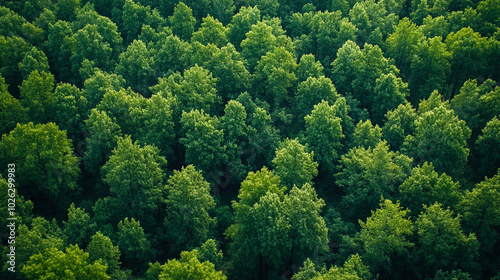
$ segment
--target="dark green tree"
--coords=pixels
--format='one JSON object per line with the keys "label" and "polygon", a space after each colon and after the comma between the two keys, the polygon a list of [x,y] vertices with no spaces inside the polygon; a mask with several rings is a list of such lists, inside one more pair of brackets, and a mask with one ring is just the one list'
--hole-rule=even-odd
{"label": "dark green tree", "polygon": [[16,127],[16,123],[26,123],[28,119],[26,109],[22,106],[20,101],[12,96],[8,91],[8,86],[5,82],[4,78],[0,76],[0,100],[3,100],[0,104],[0,135],[2,135],[9,132]]}
{"label": "dark green tree", "polygon": [[[15,163],[16,167],[17,183],[21,186],[35,186],[38,190],[46,193],[49,197],[56,198],[63,194],[67,194],[71,191],[74,192],[77,188],[76,180],[80,172],[78,165],[78,159],[73,155],[71,140],[68,139],[65,131],[62,131],[53,123],[33,125],[31,122],[25,125],[18,124],[8,135],[4,135],[0,143],[0,162],[5,166],[9,163]],[[58,204],[64,208],[63,204],[59,200]],[[29,193],[34,194],[33,189]]]}
{"label": "dark green tree", "polygon": [[410,175],[412,160],[406,156],[399,153],[390,151],[385,140],[377,144],[375,148],[370,148],[366,149],[361,147],[351,149],[348,153],[342,156],[340,160],[339,172],[335,175],[337,185],[341,187],[346,194],[342,199],[342,203],[346,210],[346,214],[355,220],[367,217],[371,211],[376,209],[380,201],[381,196],[388,199],[395,197],[398,186]]}
{"label": "dark green tree", "polygon": [[123,254],[123,258],[124,264],[128,267],[139,269],[152,257],[154,256],[151,249],[151,244],[140,223],[133,218],[131,219],[126,218],[118,223],[117,240],[117,244]]}
{"label": "dark green tree", "polygon": [[414,158],[415,163],[419,165],[426,161],[432,162],[435,168],[438,173],[445,173],[451,176],[452,178],[457,179],[463,174],[464,169],[469,153],[469,149],[466,142],[470,136],[470,130],[466,125],[464,121],[458,119],[453,111],[445,108],[443,104],[440,106],[421,114],[415,122],[415,131],[413,135],[408,135],[405,139],[402,150],[406,154]]}
{"label": "dark green tree", "polygon": [[184,250],[190,250],[203,244],[208,238],[210,231],[216,225],[216,220],[210,216],[208,211],[215,206],[214,200],[210,194],[210,187],[207,181],[203,177],[200,171],[197,171],[193,165],[189,165],[180,171],[174,171],[174,174],[170,176],[166,189],[167,195],[166,199],[167,209],[167,215],[165,219],[165,224],[167,231],[167,237],[171,246],[171,253],[177,253]]}
{"label": "dark green tree", "polygon": [[380,208],[372,212],[371,216],[366,219],[366,222],[360,221],[361,230],[356,234],[355,239],[362,247],[360,256],[366,263],[373,274],[378,274],[382,277],[387,277],[391,278],[399,272],[398,269],[408,258],[409,250],[415,245],[409,240],[414,231],[412,222],[407,215],[409,211],[400,207],[399,203],[394,203],[389,200],[384,200],[380,202]]}
{"label": "dark green tree", "polygon": [[187,6],[182,2],[179,2],[175,7],[173,15],[169,19],[173,34],[177,36],[181,39],[186,41],[190,40],[194,31],[194,26],[197,20],[193,16],[192,9]]}
{"label": "dark green tree", "polygon": [[490,121],[487,124],[476,142],[476,159],[478,163],[478,168],[479,172],[478,177],[482,175],[482,177],[492,177],[496,172],[495,168],[500,167],[500,151],[494,147],[499,147],[500,143],[500,121],[497,116]]}
{"label": "dark green tree", "polygon": [[385,54],[395,60],[395,64],[401,72],[401,75],[406,81],[411,77],[410,66],[418,44],[421,40],[425,39],[420,29],[406,17],[405,19],[400,20],[396,29],[395,32],[388,36],[385,42],[385,47],[386,49]]}
{"label": "dark green tree", "polygon": [[416,167],[412,170],[412,174],[399,186],[400,199],[402,204],[412,211],[415,215],[423,211],[423,205],[431,205],[436,202],[446,207],[450,207],[457,210],[457,206],[463,198],[461,191],[460,185],[452,180],[452,178],[444,173],[440,175],[434,171],[433,165],[426,162],[421,166]]}
{"label": "dark green tree", "polygon": [[57,85],[54,94],[54,98],[52,114],[52,119],[62,130],[66,130],[69,138],[73,140],[74,143],[77,143],[83,139],[83,121],[87,115],[87,101],[80,89],[73,85],[65,83],[61,83]]}
{"label": "dark green tree", "polygon": [[256,7],[242,6],[238,13],[233,16],[231,22],[228,26],[229,29],[228,36],[229,41],[235,46],[237,50],[241,50],[240,46],[241,42],[245,39],[245,34],[251,30],[252,25],[256,24],[260,21],[261,17],[260,10]]}
{"label": "dark green tree", "polygon": [[344,136],[341,124],[341,119],[337,117],[335,107],[329,106],[328,102],[323,100],[322,102],[314,106],[314,110],[310,114],[305,117],[306,129],[306,141],[311,149],[314,153],[315,158],[321,168],[328,172],[334,172],[336,162],[340,156],[340,153],[343,146],[341,140],[346,136]]}
{"label": "dark green tree", "polygon": [[432,91],[436,90],[447,93],[448,91],[446,84],[446,80],[451,70],[450,60],[452,56],[450,52],[446,49],[446,45],[442,41],[441,37],[436,37],[429,39],[420,41],[415,47],[414,55],[411,59],[411,63],[410,67],[411,75],[408,80],[410,90],[411,94],[408,99],[413,105],[417,105],[420,100],[428,97]]}
{"label": "dark green tree", "polygon": [[469,27],[461,29],[457,32],[451,32],[447,37],[445,41],[448,51],[452,54],[451,65],[451,69],[453,70],[450,75],[449,83],[452,87],[452,96],[466,80],[476,77],[484,73],[487,59],[485,50],[487,49],[485,45],[487,43],[486,39]]}
{"label": "dark green tree", "polygon": [[461,219],[465,231],[469,233],[476,233],[478,239],[481,244],[481,253],[486,252],[487,254],[482,256],[489,260],[489,270],[493,270],[494,273],[498,273],[498,267],[494,267],[499,262],[495,257],[494,248],[497,248],[499,241],[498,231],[496,229],[500,224],[499,212],[500,198],[500,174],[497,170],[497,174],[491,178],[487,178],[483,181],[477,184],[474,189],[466,191],[463,201],[459,205],[460,212],[464,218]]}
{"label": "dark green tree", "polygon": [[395,110],[387,112],[386,116],[385,116],[387,120],[382,128],[383,137],[388,143],[392,150],[399,150],[403,144],[404,140],[406,136],[414,133],[415,129],[415,121],[417,118],[417,114],[415,110],[410,103],[404,104],[406,105],[400,104]]}
{"label": "dark green tree", "polygon": [[211,174],[214,176],[218,176],[215,173],[221,165],[227,161],[226,147],[224,144],[224,132],[221,128],[219,119],[209,116],[202,111],[194,110],[188,113],[183,112],[181,122],[182,128],[185,136],[178,141],[186,147],[186,163],[192,164],[204,172],[205,176]]}
{"label": "dark green tree", "polygon": [[310,77],[305,80],[298,85],[295,98],[296,110],[297,119],[300,124],[302,124],[305,116],[310,114],[314,107],[316,105],[324,101],[328,102],[329,104],[333,105],[339,96],[337,92],[335,87],[330,79],[323,76],[318,77]]}
{"label": "dark green tree", "polygon": [[416,243],[415,252],[419,259],[419,264],[418,269],[422,275],[429,275],[439,269],[450,270],[459,269],[472,270],[476,269],[477,265],[476,261],[478,256],[479,243],[476,238],[475,234],[466,234],[462,231],[459,217],[454,217],[454,212],[449,209],[443,209],[439,203],[435,203],[424,207],[424,211],[419,215],[417,221],[415,222],[418,239]]}
{"label": "dark green tree", "polygon": [[53,91],[54,87],[54,77],[49,73],[36,71],[31,72],[27,80],[24,80],[20,88],[21,104],[27,109],[27,113],[30,121],[37,123],[45,123],[49,121],[50,113],[53,109],[54,101],[54,95]]}
{"label": "dark green tree", "polygon": [[138,92],[147,97],[151,96],[148,88],[156,83],[155,70],[156,70],[155,61],[152,52],[147,47],[145,43],[139,40],[134,40],[127,48],[127,50],[120,55],[118,63],[115,70],[116,74],[121,75],[126,81],[125,85],[131,87],[133,90]]}
{"label": "dark green tree", "polygon": [[89,256],[89,260],[93,262],[101,260],[103,264],[107,266],[107,274],[112,275],[120,269],[121,262],[119,261],[121,253],[118,247],[113,244],[109,237],[104,235],[98,231],[91,238],[91,240],[86,249],[86,252]]}
{"label": "dark green tree", "polygon": [[112,150],[116,147],[118,138],[123,135],[122,134],[120,127],[107,115],[105,111],[101,111],[93,109],[88,119],[85,121],[87,130],[89,134],[88,138],[86,140],[87,143],[86,150],[83,157],[83,162],[86,169],[95,175],[99,175],[101,167],[106,163],[111,155]]}
{"label": "dark green tree", "polygon": [[76,208],[73,202],[68,209],[68,217],[67,221],[63,221],[63,233],[66,235],[68,244],[77,245],[82,247],[86,247],[90,241],[91,237],[95,232],[96,226],[95,222],[91,222],[90,215],[84,211],[86,210],[81,208]]}
{"label": "dark green tree", "polygon": [[114,208],[114,219],[119,220],[125,217],[134,218],[143,222],[143,225],[149,228],[162,219],[163,215],[161,210],[164,200],[164,193],[163,182],[165,175],[162,169],[167,163],[164,157],[160,156],[158,149],[154,146],[146,145],[142,147],[136,142],[132,142],[131,138],[126,136],[125,138],[119,138],[116,146],[108,160],[102,168],[103,176],[103,180],[109,187],[111,198],[111,203]]}

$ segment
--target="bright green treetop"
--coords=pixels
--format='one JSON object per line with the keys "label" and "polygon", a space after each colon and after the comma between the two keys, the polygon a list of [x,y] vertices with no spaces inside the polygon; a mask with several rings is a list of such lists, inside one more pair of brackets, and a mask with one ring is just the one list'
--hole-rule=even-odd
{"label": "bright green treetop", "polygon": [[110,277],[106,274],[107,266],[100,261],[90,263],[88,259],[89,258],[89,254],[78,248],[78,246],[71,245],[63,252],[55,248],[46,249],[43,253],[33,255],[21,271],[28,279],[42,279],[67,280],[94,279],[98,280],[103,279],[110,279]]}

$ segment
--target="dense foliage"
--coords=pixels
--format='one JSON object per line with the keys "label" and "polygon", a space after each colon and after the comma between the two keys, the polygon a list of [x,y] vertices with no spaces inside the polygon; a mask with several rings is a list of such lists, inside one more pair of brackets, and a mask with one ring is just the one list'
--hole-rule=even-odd
{"label": "dense foliage", "polygon": [[[500,86],[500,2],[496,0],[195,0],[171,1],[145,0],[0,0],[0,145],[1,279],[298,279],[500,279]],[[16,188],[16,243],[8,244],[8,200],[13,182]],[[9,254],[15,246],[15,272],[9,271]]]}

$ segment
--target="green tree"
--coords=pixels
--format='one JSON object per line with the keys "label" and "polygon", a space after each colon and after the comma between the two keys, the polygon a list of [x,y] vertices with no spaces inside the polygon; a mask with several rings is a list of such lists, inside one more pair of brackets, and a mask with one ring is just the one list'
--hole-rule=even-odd
{"label": "green tree", "polygon": [[453,111],[446,108],[442,104],[440,106],[421,114],[415,122],[415,133],[406,137],[403,146],[402,151],[415,159],[415,164],[419,165],[426,161],[432,162],[435,168],[438,173],[445,173],[456,179],[462,175],[469,153],[466,142],[470,136],[470,130],[463,120],[459,120]]}
{"label": "green tree", "polygon": [[446,80],[451,70],[450,60],[452,57],[451,53],[447,51],[446,46],[442,41],[441,37],[435,37],[426,40],[422,40],[415,46],[415,53],[411,60],[410,70],[411,74],[408,81],[411,94],[408,99],[415,105],[419,102],[420,99],[424,99],[428,97],[432,91],[437,90],[443,92],[448,92],[446,84]]}
{"label": "green tree", "polygon": [[259,94],[258,96],[263,99],[274,105],[275,109],[290,103],[292,98],[290,90],[296,81],[296,77],[294,73],[297,66],[296,61],[292,53],[291,53],[282,47],[277,47],[270,51],[259,60],[255,69],[255,74],[253,78],[253,83],[255,91]]}
{"label": "green tree", "polygon": [[452,178],[444,173],[440,175],[434,171],[433,165],[426,162],[421,166],[415,167],[412,171],[412,173],[399,187],[401,203],[404,205],[414,213],[420,213],[423,209],[423,205],[431,205],[436,202],[453,209],[457,209],[457,206],[461,201],[463,197],[461,191],[460,185],[452,180]]}
{"label": "green tree", "polygon": [[363,218],[368,216],[371,210],[376,209],[380,201],[381,196],[389,199],[395,196],[398,186],[409,176],[411,169],[412,159],[397,152],[389,151],[386,141],[380,141],[374,149],[361,147],[351,149],[348,153],[342,156],[340,160],[339,172],[335,175],[337,185],[341,187],[346,194],[342,199],[342,204],[346,210],[346,214],[354,219]]}
{"label": "green tree", "polygon": [[112,56],[113,50],[109,43],[104,39],[104,35],[99,33],[99,30],[97,26],[93,24],[89,24],[84,27],[71,36],[68,36],[63,39],[63,48],[69,49],[71,51],[71,55],[69,59],[71,67],[71,72],[70,81],[75,84],[80,85],[83,83],[83,77],[81,77],[79,71],[83,64],[82,63],[86,60],[94,63],[94,66],[104,71],[111,71],[116,63]]}
{"label": "green tree", "polygon": [[180,171],[174,171],[174,174],[170,176],[166,189],[167,195],[166,199],[167,209],[167,216],[165,219],[165,225],[167,229],[167,235],[172,251],[177,253],[183,250],[189,250],[201,245],[206,241],[212,228],[216,224],[216,220],[209,216],[208,211],[215,206],[214,200],[210,194],[210,187],[207,181],[203,177],[200,171],[197,171],[193,165],[189,165]]}
{"label": "green tree", "polygon": [[87,108],[89,111],[97,106],[104,96],[107,91],[118,91],[125,86],[124,78],[115,74],[111,74],[98,70],[91,76],[84,81],[84,85],[82,93],[87,101]]}
{"label": "green tree", "polygon": [[395,110],[387,112],[386,117],[387,120],[384,125],[382,129],[383,133],[383,137],[388,143],[392,150],[399,150],[403,144],[404,140],[406,136],[414,133],[415,129],[415,121],[417,118],[417,114],[415,110],[410,103],[404,105],[400,104]]}
{"label": "green tree", "polygon": [[104,111],[114,122],[120,126],[124,134],[133,135],[137,132],[138,128],[134,123],[131,114],[134,109],[143,107],[147,100],[137,93],[128,88],[126,90],[122,88],[118,91],[112,90],[107,90],[100,103],[95,107],[99,111]]}
{"label": "green tree", "polygon": [[19,62],[19,70],[21,73],[24,80],[28,79],[30,73],[36,70],[39,72],[44,72],[49,73],[49,66],[47,57],[43,51],[39,50],[35,47],[32,47],[31,50],[24,53],[24,56],[21,62]]}
{"label": "green tree", "polygon": [[73,202],[68,210],[68,220],[63,222],[63,233],[66,235],[68,244],[77,245],[85,248],[90,241],[91,237],[95,232],[96,228],[96,224],[91,222],[89,214],[85,212],[85,209],[80,208],[76,208]]}
{"label": "green tree", "polygon": [[365,44],[365,43],[381,45],[387,36],[395,31],[398,20],[397,15],[387,13],[385,1],[381,1],[377,2],[373,0],[356,2],[349,12],[350,21],[358,28],[356,42],[361,45]]}
{"label": "green tree", "polygon": [[[199,63],[204,68],[210,71],[216,80],[216,88],[218,93],[224,102],[236,99],[239,94],[247,90],[250,85],[250,79],[251,77],[244,65],[244,60],[240,54],[230,43],[220,49],[216,49],[214,45],[202,46],[196,46],[200,48],[193,56],[191,63]],[[194,51],[196,44],[192,44],[191,46]],[[208,53],[210,48],[211,55]]]}
{"label": "green tree", "polygon": [[139,40],[134,40],[127,48],[127,50],[120,55],[118,63],[115,70],[116,74],[121,75],[126,81],[125,85],[131,87],[133,90],[138,92],[147,97],[151,96],[148,88],[156,83],[155,70],[156,69],[155,62],[151,52],[147,47],[145,43]]}
{"label": "green tree", "polygon": [[202,111],[194,110],[188,113],[183,112],[181,122],[182,128],[185,136],[178,141],[186,147],[186,163],[193,164],[207,175],[215,171],[227,160],[226,147],[224,144],[224,132],[221,128],[219,119],[210,116]]}
{"label": "green tree", "polygon": [[158,29],[166,24],[166,20],[162,17],[156,9],[152,9],[149,5],[145,6],[130,0],[125,0],[123,7],[122,19],[123,23],[123,30],[125,41],[129,43],[136,39],[144,25],[148,25],[155,29]]}
{"label": "green tree", "polygon": [[453,70],[450,75],[449,82],[452,87],[452,96],[467,79],[474,78],[484,73],[487,59],[485,50],[487,49],[485,44],[487,43],[486,39],[469,27],[461,29],[457,32],[451,32],[447,37],[445,41],[447,47],[452,56],[451,63],[451,69]]}
{"label": "green tree", "polygon": [[155,93],[151,98],[146,99],[144,106],[133,108],[131,109],[130,116],[132,120],[133,126],[137,127],[136,133],[134,133],[133,137],[138,140],[141,145],[153,145],[159,148],[160,155],[165,156],[167,159],[172,157],[176,134],[174,128],[174,124],[173,120],[174,116],[174,110],[177,105],[177,100],[170,96],[166,98]]}
{"label": "green tree", "polygon": [[240,46],[241,42],[245,39],[245,34],[249,32],[252,26],[260,21],[261,17],[260,10],[256,7],[242,6],[237,14],[233,15],[231,22],[228,26],[229,29],[228,36],[229,41],[235,46],[237,50],[241,50]]}
{"label": "green tree", "polygon": [[380,202],[380,208],[375,211],[372,211],[372,215],[366,219],[366,222],[360,221],[361,230],[356,234],[355,239],[361,243],[362,249],[361,257],[366,263],[373,274],[380,273],[381,277],[391,277],[392,273],[398,272],[398,265],[404,264],[408,257],[409,251],[414,245],[409,239],[413,233],[413,226],[410,217],[406,217],[409,211],[402,208],[398,203],[394,203],[387,199]]}
{"label": "green tree", "polygon": [[49,64],[51,68],[53,73],[57,78],[59,80],[63,81],[68,81],[71,74],[71,65],[70,61],[71,53],[71,49],[70,44],[67,43],[68,38],[73,37],[73,30],[68,22],[59,20],[53,24],[49,24],[49,28],[48,33],[47,40],[45,44],[47,50],[46,54],[49,60]]}
{"label": "green tree", "polygon": [[169,92],[177,98],[182,110],[186,112],[193,110],[203,110],[208,113],[218,114],[220,107],[221,97],[217,94],[216,85],[217,79],[213,77],[211,72],[197,65],[185,70],[183,77],[178,74],[171,75],[167,78],[159,78],[159,84],[153,88],[154,92],[164,91],[162,92]]}
{"label": "green tree", "polygon": [[258,62],[267,52],[272,51],[277,44],[276,37],[273,33],[273,29],[269,26],[263,22],[259,22],[251,26],[251,30],[246,33],[246,38],[241,41],[241,53],[246,60],[247,64],[247,67],[252,73],[256,66]]}
{"label": "green tree", "polygon": [[308,148],[300,143],[297,139],[291,140],[287,138],[286,140],[282,141],[276,151],[275,157],[272,162],[275,167],[275,172],[280,177],[283,184],[288,187],[301,186],[306,183],[312,182],[312,180],[318,173],[318,164],[313,160],[314,152],[308,152]]}
{"label": "green tree", "polygon": [[286,187],[282,187],[280,177],[275,174],[271,171],[266,168],[268,167],[263,167],[262,169],[256,172],[249,172],[247,177],[241,184],[239,191],[238,198],[238,202],[234,201],[232,203],[234,209],[240,214],[244,214],[250,208],[254,206],[254,204],[259,202],[260,198],[267,194],[269,192],[273,193],[278,194],[279,197],[283,197]]}
{"label": "green tree", "polygon": [[329,106],[328,102],[323,100],[322,102],[314,106],[314,110],[310,114],[305,117],[306,129],[306,141],[312,151],[314,151],[315,158],[321,168],[328,172],[333,172],[335,169],[335,164],[340,156],[340,152],[343,147],[341,140],[345,137],[342,130],[341,119],[337,117],[335,107]]}
{"label": "green tree", "polygon": [[298,122],[302,124],[305,116],[309,115],[314,108],[314,106],[324,101],[328,102],[328,103],[333,105],[339,97],[335,87],[330,79],[323,76],[317,77],[310,77],[305,80],[298,85],[295,98],[296,108],[296,113]]}
{"label": "green tree", "polygon": [[170,72],[180,71],[184,70],[185,66],[186,54],[190,45],[182,40],[178,36],[170,35],[165,39],[161,45],[156,48],[156,75],[161,77],[161,76],[165,75]]}
{"label": "green tree", "polygon": [[190,40],[194,31],[194,27],[196,20],[192,14],[192,9],[187,6],[182,2],[179,2],[175,7],[173,15],[169,19],[171,26],[173,34],[177,36],[181,39],[186,41]]}
{"label": "green tree", "polygon": [[333,60],[338,49],[348,40],[356,40],[357,27],[346,18],[342,18],[340,11],[326,12],[319,11],[314,14],[308,26],[311,30],[310,37],[312,39],[314,52],[320,61],[325,65],[330,65]]}
{"label": "green tree", "polygon": [[151,249],[151,245],[147,235],[145,233],[139,222],[133,218],[131,219],[126,218],[118,223],[117,240],[117,244],[123,254],[123,260],[126,267],[140,268],[148,260],[153,256]]}
{"label": "green tree", "polygon": [[[16,222],[18,225],[22,224],[27,225],[31,224],[33,216],[32,212],[34,205],[30,200],[26,200],[22,195],[21,196],[15,188],[15,177],[8,177],[5,180],[0,174],[0,184],[1,198],[8,203],[0,204],[0,209],[1,213],[5,213],[6,218],[10,216],[10,213],[14,213],[16,218]],[[15,198],[16,204],[15,213],[9,209],[9,199],[13,199],[11,198]],[[0,224],[4,230],[4,232],[7,232],[7,226],[10,220],[4,219]],[[11,178],[12,183],[7,180]],[[13,188],[11,184],[14,184]],[[15,197],[12,197],[14,193]]]}
{"label": "green tree", "polygon": [[56,14],[58,19],[61,20],[70,21],[74,20],[75,17],[77,13],[77,10],[81,7],[81,3],[80,0],[61,0],[63,1],[58,1],[56,5]]}
{"label": "green tree", "polygon": [[210,16],[203,18],[201,26],[197,31],[192,34],[192,40],[199,42],[205,45],[209,44],[213,44],[220,48],[226,45],[228,42],[227,38],[228,28],[224,27],[223,24],[216,19]]}
{"label": "green tree", "polygon": [[104,235],[98,231],[91,238],[91,240],[86,249],[86,252],[89,256],[89,260],[93,262],[101,260],[103,264],[107,266],[107,273],[111,275],[120,269],[121,262],[119,261],[121,253],[118,246],[114,246],[110,238]]}
{"label": "green tree", "polygon": [[305,81],[310,77],[313,78],[320,78],[323,74],[324,67],[322,66],[321,62],[315,60],[315,56],[311,54],[305,54],[300,57],[300,59],[295,73],[299,84]]}
{"label": "green tree", "polygon": [[165,280],[178,280],[183,279],[190,280],[203,279],[226,280],[226,278],[221,271],[217,271],[212,263],[208,261],[202,262],[198,259],[198,254],[197,250],[194,250],[190,252],[185,251],[181,253],[181,257],[180,260],[175,260],[177,259],[170,260],[165,264],[161,266],[161,271],[158,279]]}
{"label": "green tree", "polygon": [[106,274],[107,266],[98,261],[91,263],[88,262],[89,255],[76,246],[71,245],[63,252],[55,248],[46,249],[43,253],[33,255],[24,267],[21,272],[25,275],[27,279],[42,279],[46,278],[55,279],[69,279],[73,280],[80,279],[110,279],[110,277]]}
{"label": "green tree", "polygon": [[450,103],[450,107],[454,110],[458,117],[466,122],[472,133],[471,140],[476,140],[481,132],[481,131],[491,119],[499,114],[497,109],[500,99],[500,90],[496,89],[494,81],[489,79],[478,85],[477,80],[469,80],[465,82],[461,88],[459,93],[454,96]]}
{"label": "green tree", "polygon": [[427,16],[423,21],[423,25],[420,26],[421,29],[423,33],[427,38],[431,38],[438,37],[444,38],[450,33],[449,30],[450,24],[447,19],[443,16],[441,16],[434,18],[431,16]]}
{"label": "green tree", "polygon": [[50,112],[53,110],[54,100],[54,95],[53,91],[54,87],[54,78],[51,74],[44,72],[39,72],[36,70],[29,74],[28,80],[24,80],[20,88],[21,103],[27,110],[28,116],[30,120],[36,123],[45,123],[49,121]]}
{"label": "green tree", "polygon": [[86,169],[95,175],[99,175],[101,167],[106,163],[111,155],[112,150],[116,147],[118,138],[123,135],[122,134],[120,126],[103,111],[92,109],[90,116],[85,122],[86,124],[86,128],[89,134],[88,138],[86,139],[87,147],[83,157],[83,162]]}
{"label": "green tree", "polygon": [[436,272],[435,277],[431,279],[434,280],[447,280],[451,279],[464,280],[472,280],[472,279],[469,273],[461,271],[460,269],[458,270],[448,271],[444,272],[441,269]]}
{"label": "green tree", "polygon": [[247,157],[247,161],[255,165],[254,169],[258,169],[264,166],[271,166],[275,151],[278,147],[281,139],[279,134],[279,130],[275,128],[272,124],[271,116],[262,108],[258,107],[252,115],[249,131],[249,142],[250,150],[245,154]]}
{"label": "green tree", "polygon": [[362,260],[358,253],[350,256],[348,260],[344,263],[343,267],[333,266],[327,271],[325,267],[319,271],[318,271],[313,262],[309,259],[304,262],[304,266],[292,277],[292,280],[315,280],[338,279],[348,279],[365,280],[372,279],[372,274],[371,274],[368,266],[364,265]]}
{"label": "green tree", "polygon": [[19,63],[22,62],[25,53],[30,51],[31,47],[28,43],[21,38],[16,36],[12,37],[8,37],[0,36],[0,75],[5,78],[6,83],[11,86],[11,93],[14,97],[18,97],[19,91],[19,86],[23,82],[23,78],[22,73],[19,68]]}
{"label": "green tree", "polygon": [[[493,267],[497,263],[498,265],[498,260],[494,261],[494,248],[498,245],[499,241],[498,233],[495,229],[500,225],[500,218],[499,214],[500,210],[500,172],[498,172],[491,178],[485,178],[485,180],[479,183],[471,190],[467,190],[462,201],[459,206],[460,212],[463,216],[462,220],[464,228],[468,233],[476,233],[478,239],[481,244],[481,252],[492,252],[485,257],[491,258]],[[493,271],[498,271],[498,268]]]}
{"label": "green tree", "polygon": [[374,149],[382,139],[382,129],[377,125],[373,126],[370,120],[364,121],[366,122],[360,121],[356,126],[352,138],[352,148],[361,147],[365,149]]}
{"label": "green tree", "polygon": [[8,91],[8,86],[5,82],[4,78],[0,76],[0,100],[3,100],[0,104],[0,136],[11,131],[11,130],[15,128],[17,123],[25,123],[28,118],[27,114],[26,109],[22,106],[20,101],[12,96]]}
{"label": "green tree", "polygon": [[[237,215],[236,222],[227,230],[226,235],[232,239],[231,249],[233,253],[232,271],[238,274],[241,279],[261,279],[282,273],[287,264],[299,264],[312,255],[324,253],[327,248],[327,230],[324,220],[319,214],[324,204],[323,199],[318,199],[316,193],[310,184],[306,184],[301,188],[293,187],[289,195],[283,197],[282,190],[273,187],[255,203],[250,205],[233,202]],[[240,192],[241,197],[244,198],[243,194],[247,192],[248,188],[244,192]],[[260,188],[258,195],[262,193]],[[258,197],[254,196],[252,200]]]}
{"label": "green tree", "polygon": [[55,219],[50,222],[41,217],[34,217],[31,222],[31,226],[23,224],[20,225],[17,232],[16,243],[24,245],[20,246],[16,246],[16,264],[21,271],[23,266],[28,262],[31,256],[42,253],[46,250],[53,248],[57,250],[63,250],[66,242],[66,237],[57,224]]}
{"label": "green tree", "polygon": [[411,77],[410,68],[411,61],[416,51],[417,45],[424,37],[419,28],[407,18],[400,20],[396,29],[395,32],[388,36],[385,42],[386,49],[385,54],[395,60],[395,64],[401,72],[401,76],[406,80]]}
{"label": "green tree", "polygon": [[248,140],[248,133],[249,127],[246,125],[247,115],[245,108],[242,104],[237,101],[231,100],[226,105],[224,110],[225,114],[221,118],[221,124],[225,133],[225,144],[227,148],[228,160],[227,168],[231,175],[239,182],[243,179],[247,172],[245,167],[242,162],[243,150],[247,148]]}
{"label": "green tree", "polygon": [[213,264],[216,270],[220,269],[223,263],[223,254],[222,250],[220,250],[217,242],[213,239],[209,239],[199,247],[196,248],[200,262],[205,262],[207,261]]}
{"label": "green tree", "polygon": [[53,111],[51,112],[53,121],[58,124],[61,130],[66,130],[69,138],[73,140],[74,144],[83,139],[83,121],[87,114],[87,101],[80,89],[73,85],[65,83],[61,83],[57,85],[54,94]]}
{"label": "green tree", "polygon": [[283,204],[289,220],[290,225],[291,247],[291,261],[295,264],[303,263],[306,258],[321,254],[328,252],[328,231],[324,219],[320,214],[325,204],[322,198],[318,198],[315,190],[310,184],[306,183],[301,188],[293,187],[284,199]]}
{"label": "green tree", "polygon": [[103,174],[103,180],[109,187],[111,197],[111,202],[114,207],[114,219],[121,219],[125,217],[134,218],[142,221],[145,226],[151,227],[162,219],[161,209],[163,205],[164,193],[163,182],[165,175],[162,169],[167,163],[164,157],[158,155],[159,151],[156,147],[148,145],[142,147],[136,142],[132,142],[131,138],[126,136],[125,138],[118,138],[117,145],[109,159],[102,168]]}
{"label": "green tree", "polygon": [[406,103],[405,97],[409,95],[408,86],[407,84],[403,82],[401,78],[397,77],[392,73],[386,74],[382,74],[375,82],[375,86],[373,90],[373,98],[370,98],[372,104],[370,112],[372,119],[375,123],[381,124],[383,123],[385,114],[389,111],[396,109],[400,105]]}
{"label": "green tree", "polygon": [[[9,163],[15,163],[19,186],[36,186],[39,191],[46,192],[49,197],[56,198],[60,195],[77,190],[76,180],[80,172],[78,165],[78,159],[73,155],[71,141],[67,137],[65,131],[62,131],[53,123],[34,125],[31,122],[25,125],[18,124],[8,135],[4,135],[0,143],[0,162],[5,166]],[[57,202],[60,206],[63,203]]]}
{"label": "green tree", "polygon": [[461,229],[459,217],[454,217],[454,213],[449,209],[443,209],[439,203],[435,203],[424,207],[424,211],[419,215],[417,221],[415,222],[418,239],[416,243],[416,255],[420,258],[418,269],[423,275],[432,273],[438,269],[451,270],[460,268],[467,270],[475,269],[477,266],[476,260],[478,256],[479,243],[474,234],[466,235]]}
{"label": "green tree", "polygon": [[476,142],[476,159],[478,162],[479,167],[478,168],[479,172],[478,177],[482,174],[482,177],[492,177],[495,173],[495,168],[500,166],[500,151],[494,147],[500,147],[500,121],[498,117],[496,117],[489,121],[485,127],[482,131],[483,133],[479,137]]}

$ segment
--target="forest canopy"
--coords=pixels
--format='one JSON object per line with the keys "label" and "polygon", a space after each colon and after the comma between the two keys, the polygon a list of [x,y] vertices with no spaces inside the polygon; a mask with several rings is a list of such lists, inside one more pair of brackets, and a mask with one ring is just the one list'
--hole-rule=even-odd
{"label": "forest canopy", "polygon": [[1,279],[270,279],[316,280],[325,279],[500,279],[500,86],[500,0],[195,0],[171,1],[149,0],[0,0],[0,147]]}

